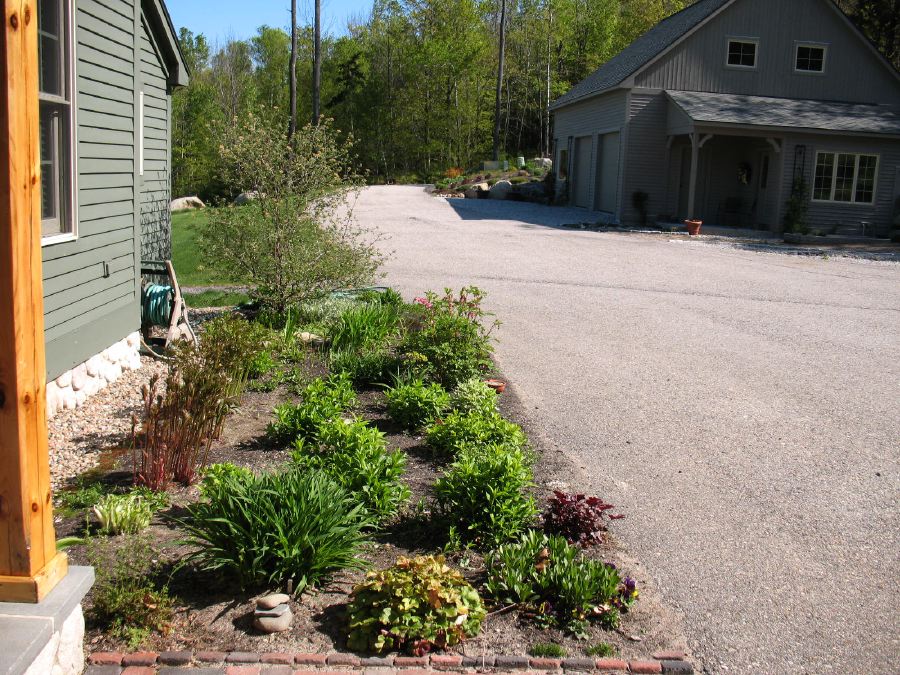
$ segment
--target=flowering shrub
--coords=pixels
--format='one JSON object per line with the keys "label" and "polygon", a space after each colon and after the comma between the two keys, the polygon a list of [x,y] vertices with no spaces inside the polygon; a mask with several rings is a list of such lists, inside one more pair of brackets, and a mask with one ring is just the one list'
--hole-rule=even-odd
{"label": "flowering shrub", "polygon": [[451,389],[459,383],[488,372],[492,366],[491,355],[493,350],[490,335],[493,328],[500,324],[496,321],[487,327],[483,324],[489,316],[481,307],[485,294],[476,287],[463,288],[457,295],[447,288],[443,297],[431,292],[415,300],[414,307],[418,309],[414,321],[400,347],[401,354],[405,356],[408,367],[417,375]]}
{"label": "flowering shrub", "polygon": [[548,536],[533,530],[525,534],[520,541],[501,546],[489,556],[486,589],[495,599],[505,604],[517,604],[529,611],[538,622],[561,626],[579,637],[586,636],[588,621],[595,620],[605,627],[614,629],[618,624],[619,614],[630,606],[638,595],[633,581],[628,578],[624,582],[615,566],[586,558],[578,549],[559,536]]}
{"label": "flowering shrub", "polygon": [[385,570],[369,573],[365,582],[354,588],[349,609],[349,648],[358,651],[386,652],[393,650],[402,650],[420,656],[436,648],[441,649],[455,645],[467,638],[477,635],[486,613],[477,591],[455,570],[446,565],[443,557],[422,556],[411,559],[401,557],[395,565]]}
{"label": "flowering shrub", "polygon": [[567,494],[556,490],[544,515],[544,527],[548,532],[565,537],[568,541],[585,547],[601,543],[604,533],[607,529],[606,520],[615,520],[625,517],[619,514],[614,515],[607,512],[615,506],[605,503],[601,498],[579,494]]}

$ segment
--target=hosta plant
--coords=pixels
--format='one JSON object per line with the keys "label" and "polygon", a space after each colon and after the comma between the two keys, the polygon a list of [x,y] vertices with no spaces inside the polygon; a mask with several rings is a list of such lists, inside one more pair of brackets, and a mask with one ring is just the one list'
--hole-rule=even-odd
{"label": "hosta plant", "polygon": [[525,450],[498,445],[465,447],[442,477],[435,483],[434,490],[438,505],[437,514],[443,524],[461,543],[472,544],[478,548],[489,549],[513,538],[532,524],[537,512],[534,499],[528,492],[532,485],[533,456]]}
{"label": "hosta plant", "polygon": [[451,409],[463,415],[476,414],[483,416],[489,416],[497,412],[498,395],[496,391],[479,378],[473,378],[459,384],[450,397],[450,405]]}
{"label": "hosta plant", "polygon": [[446,391],[437,383],[427,384],[419,379],[408,383],[400,384],[386,392],[388,413],[395,422],[407,430],[413,431],[430,424],[444,412],[450,403],[450,398]]}
{"label": "hosta plant", "polygon": [[478,593],[459,572],[449,567],[442,556],[422,556],[411,559],[401,557],[394,566],[384,570],[369,573],[365,581],[354,588],[349,608],[349,626],[348,647],[355,651],[380,653],[395,650],[421,655],[435,649],[450,647],[478,634],[486,612]]}
{"label": "hosta plant", "polygon": [[538,621],[562,627],[579,636],[584,636],[588,622],[595,621],[605,628],[617,627],[619,614],[632,604],[638,595],[633,581],[627,577],[623,580],[615,566],[586,558],[579,548],[569,544],[563,537],[545,535],[533,530],[524,534],[519,541],[500,546],[488,557],[486,589],[491,596],[502,604],[517,604]]}
{"label": "hosta plant", "polygon": [[429,445],[443,453],[454,454],[467,447],[493,445],[501,445],[514,450],[526,447],[527,439],[521,427],[504,419],[497,411],[486,414],[452,412],[428,427],[427,440]]}
{"label": "hosta plant", "polygon": [[547,532],[563,536],[571,543],[578,544],[585,547],[601,543],[607,528],[606,521],[624,518],[622,514],[610,514],[609,511],[615,507],[597,497],[580,494],[567,494],[556,490],[544,514],[544,527]]}
{"label": "hosta plant", "polygon": [[149,526],[154,510],[153,505],[139,493],[129,493],[127,494],[108,494],[103,496],[92,509],[100,524],[101,533],[113,535],[137,533]]}

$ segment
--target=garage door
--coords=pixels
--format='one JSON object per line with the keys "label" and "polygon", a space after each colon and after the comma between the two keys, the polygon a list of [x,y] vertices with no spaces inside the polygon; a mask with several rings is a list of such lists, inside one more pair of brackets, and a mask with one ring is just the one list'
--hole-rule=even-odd
{"label": "garage door", "polygon": [[620,135],[618,131],[600,136],[600,156],[598,162],[597,191],[596,208],[601,211],[616,213],[619,177],[619,163]]}
{"label": "garage door", "polygon": [[590,208],[591,160],[593,146],[592,137],[588,136],[575,139],[575,160],[574,167],[572,201],[575,206]]}

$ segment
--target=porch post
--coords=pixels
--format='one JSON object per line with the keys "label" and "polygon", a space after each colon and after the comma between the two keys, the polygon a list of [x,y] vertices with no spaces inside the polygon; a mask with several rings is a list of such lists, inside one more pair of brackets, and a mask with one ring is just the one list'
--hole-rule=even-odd
{"label": "porch post", "polygon": [[700,142],[699,133],[695,132],[690,134],[691,146],[691,167],[689,183],[688,212],[688,218],[694,220],[695,216],[696,185],[698,170]]}
{"label": "porch post", "polygon": [[0,602],[39,602],[67,573],[66,555],[57,553],[52,515],[46,411],[44,335],[42,285],[37,31],[37,0],[1,0],[4,24],[0,33],[0,251]]}

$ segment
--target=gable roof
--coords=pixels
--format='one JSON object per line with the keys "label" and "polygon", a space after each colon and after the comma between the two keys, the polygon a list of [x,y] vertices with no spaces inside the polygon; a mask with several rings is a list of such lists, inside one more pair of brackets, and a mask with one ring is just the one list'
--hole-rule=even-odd
{"label": "gable roof", "polygon": [[684,37],[691,31],[734,0],[701,0],[665,19],[645,33],[554,102],[550,108],[555,109],[589,96],[595,95],[620,84],[628,77],[647,64],[658,55]]}
{"label": "gable roof", "polygon": [[173,87],[188,85],[189,74],[177,37],[174,25],[165,4],[164,0],[143,0],[142,7],[153,31],[159,41],[160,47],[163,51],[170,74],[170,80],[169,85]]}
{"label": "gable roof", "polygon": [[695,122],[722,125],[759,126],[769,128],[784,128],[868,134],[900,135],[900,108],[895,106],[829,102],[744,95],[666,90],[667,96]]}

